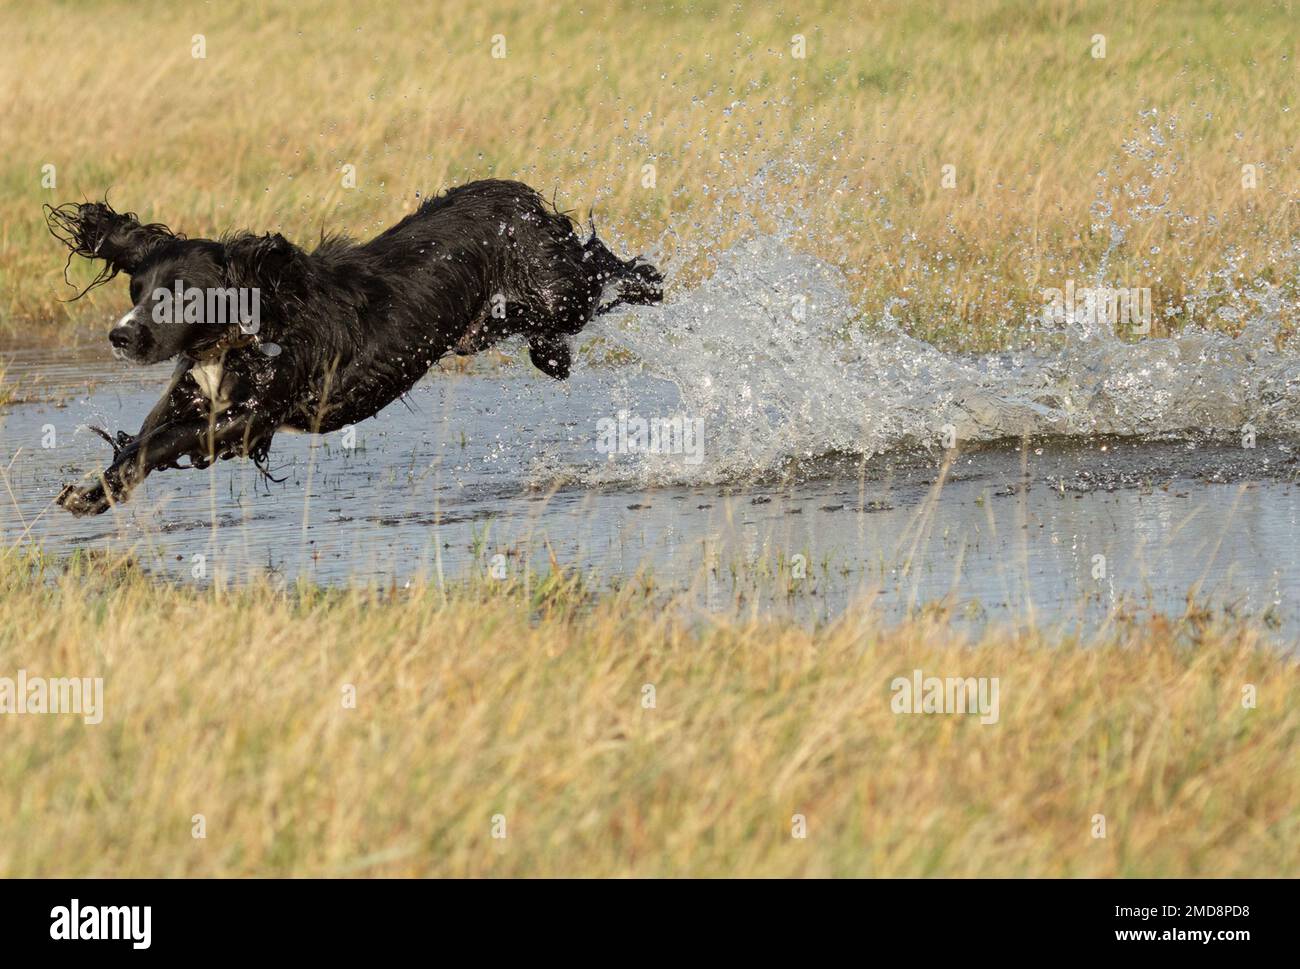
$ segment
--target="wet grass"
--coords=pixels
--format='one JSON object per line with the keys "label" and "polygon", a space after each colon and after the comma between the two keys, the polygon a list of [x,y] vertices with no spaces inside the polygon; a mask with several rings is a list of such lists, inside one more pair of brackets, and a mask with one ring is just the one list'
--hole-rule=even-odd
{"label": "wet grass", "polygon": [[[962,642],[942,615],[928,614],[886,629],[863,607],[817,629],[737,611],[709,616],[651,593],[642,581],[602,595],[563,570],[519,581],[340,590],[267,582],[202,590],[156,583],[125,559],[94,555],[61,562],[13,552],[0,561],[0,676],[103,676],[104,721],[90,726],[74,715],[8,715],[0,765],[0,875],[967,875],[1166,876],[1293,875],[1300,870],[1300,673],[1293,658],[1262,645],[1260,630],[1192,614],[1180,621],[1118,622],[1087,643],[1033,628]],[[893,681],[919,668],[926,675],[999,678],[998,722],[967,715],[893,713]]]}
{"label": "wet grass", "polygon": [[[1157,335],[1192,320],[1233,330],[1267,307],[1289,328],[1296,314],[1295,30],[1289,4],[1018,2],[757,5],[624,3],[558,12],[522,2],[423,8],[317,0],[306,3],[228,3],[215,8],[117,2],[0,6],[7,55],[0,64],[7,148],[0,164],[0,336],[10,342],[63,341],[73,332],[94,334],[120,310],[124,289],[116,285],[71,305],[61,277],[64,256],[43,227],[41,203],[101,197],[198,237],[249,226],[309,242],[325,230],[370,235],[412,209],[418,193],[489,175],[522,177],[582,215],[594,204],[604,230],[629,252],[659,244],[676,286],[709,271],[711,253],[738,234],[785,219],[798,227],[792,241],[846,267],[865,317],[890,315],[917,334],[953,348],[988,348],[1021,342],[1043,306],[1041,289],[1066,283],[1151,288]],[[67,56],[71,38],[96,37],[93,56]],[[356,188],[343,187],[342,166],[356,166]],[[506,57],[492,58],[492,38],[505,36]],[[1093,57],[1097,33],[1106,36],[1105,58]],[[84,285],[88,267],[73,265],[70,279]],[[794,57],[795,34],[805,37],[806,57]],[[192,56],[198,33],[206,56]]]}

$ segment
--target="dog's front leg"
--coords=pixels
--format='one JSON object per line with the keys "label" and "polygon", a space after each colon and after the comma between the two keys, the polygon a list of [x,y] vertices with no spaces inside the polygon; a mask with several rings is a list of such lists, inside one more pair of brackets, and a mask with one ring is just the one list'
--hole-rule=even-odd
{"label": "dog's front leg", "polygon": [[196,416],[203,413],[199,408],[200,402],[193,387],[186,387],[181,381],[192,365],[192,361],[182,360],[173,374],[166,391],[147,416],[136,435],[119,430],[114,435],[99,427],[89,426],[90,430],[105,440],[113,450],[115,460],[133,443],[164,424],[180,420],[187,416]]}
{"label": "dog's front leg", "polygon": [[[57,503],[77,515],[99,514],[106,510],[114,500],[123,500],[129,488],[124,488],[123,467],[128,461],[140,459],[139,443],[164,425],[201,417],[204,413],[198,409],[192,391],[182,385],[182,379],[191,364],[183,360],[177,367],[165,392],[146,417],[137,433],[133,435],[119,430],[115,436],[97,427],[89,428],[112,446],[114,460],[92,483],[80,486],[67,485],[57,498]],[[156,465],[145,470],[145,475],[161,465]]]}
{"label": "dog's front leg", "polygon": [[194,365],[191,360],[182,358],[171,377],[166,391],[144,420],[140,429],[134,438],[119,432],[119,441],[126,439],[125,443],[147,435],[157,428],[161,426],[201,412],[197,410],[198,399],[195,395],[192,382],[188,386],[183,383],[184,377]]}
{"label": "dog's front leg", "polygon": [[264,415],[234,409],[211,421],[201,418],[179,420],[155,427],[121,448],[112,464],[100,474],[97,480],[84,486],[66,486],[57,498],[58,504],[77,516],[96,515],[121,502],[154,470],[175,466],[181,457],[208,462],[238,453],[247,454],[268,442],[277,425]]}

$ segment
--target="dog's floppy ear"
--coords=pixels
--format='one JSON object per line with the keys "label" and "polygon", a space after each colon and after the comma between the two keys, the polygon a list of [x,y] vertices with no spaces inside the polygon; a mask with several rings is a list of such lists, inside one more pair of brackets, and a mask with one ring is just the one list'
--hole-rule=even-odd
{"label": "dog's floppy ear", "polygon": [[302,279],[305,263],[304,253],[281,234],[276,233],[259,236],[249,235],[240,236],[226,243],[225,257],[229,281],[236,286],[246,288],[257,288],[270,294],[283,294],[290,290]]}
{"label": "dog's floppy ear", "polygon": [[119,272],[133,273],[154,248],[180,237],[162,224],[142,224],[134,213],[119,213],[103,202],[70,203],[57,207],[46,205],[45,212],[50,232],[67,246],[72,254],[105,261],[110,269],[93,285],[111,278]]}

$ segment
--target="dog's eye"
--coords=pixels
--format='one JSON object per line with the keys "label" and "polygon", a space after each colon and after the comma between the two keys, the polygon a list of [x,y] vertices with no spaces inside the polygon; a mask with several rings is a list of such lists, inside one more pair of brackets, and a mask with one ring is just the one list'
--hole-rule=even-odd
{"label": "dog's eye", "polygon": [[134,280],[130,283],[129,290],[130,298],[133,304],[138,304],[143,285],[138,281]]}

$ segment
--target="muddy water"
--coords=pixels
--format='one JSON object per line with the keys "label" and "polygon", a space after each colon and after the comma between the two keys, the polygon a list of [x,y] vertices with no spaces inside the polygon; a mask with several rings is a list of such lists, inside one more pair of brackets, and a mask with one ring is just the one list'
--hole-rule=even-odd
{"label": "muddy water", "polygon": [[[152,570],[189,581],[265,572],[332,583],[460,577],[470,570],[548,569],[552,559],[611,583],[648,569],[661,586],[692,588],[706,607],[740,600],[814,619],[834,616],[853,598],[869,594],[892,616],[938,601],[954,605],[963,623],[1039,621],[1093,627],[1120,609],[1184,612],[1189,590],[1207,607],[1265,618],[1287,641],[1300,637],[1300,496],[1296,450],[1285,437],[1261,438],[1250,448],[1234,437],[1045,436],[967,444],[954,450],[896,447],[883,453],[798,455],[714,482],[688,454],[655,455],[653,478],[632,472],[647,456],[609,450],[607,433],[621,408],[640,415],[671,414],[682,404],[677,386],[637,369],[585,366],[560,385],[519,364],[466,375],[434,371],[409,397],[356,428],[356,437],[277,436],[270,465],[281,483],[267,481],[247,462],[155,474],[128,504],[97,518],[76,519],[51,504],[60,487],[106,462],[109,450],[85,425],[134,429],[159,393],[170,368],[128,368],[91,349],[83,354],[9,353],[10,378],[29,399],[0,412],[0,450],[6,478],[0,500],[0,536],[6,546],[33,542],[56,554],[77,549],[133,549]],[[704,424],[703,454],[713,450]]]}

